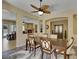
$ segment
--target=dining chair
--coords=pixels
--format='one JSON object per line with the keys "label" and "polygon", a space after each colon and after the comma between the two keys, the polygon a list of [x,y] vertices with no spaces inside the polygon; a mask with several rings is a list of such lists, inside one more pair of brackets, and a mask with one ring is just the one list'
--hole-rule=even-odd
{"label": "dining chair", "polygon": [[34,51],[34,57],[36,54],[36,49],[40,47],[40,44],[35,41],[35,37],[31,36],[28,38],[29,46],[30,49],[29,52]]}
{"label": "dining chair", "polygon": [[48,35],[46,34],[41,34],[40,37],[46,39],[44,38],[48,38]]}
{"label": "dining chair", "polygon": [[53,39],[57,39],[57,35],[55,34],[50,34],[49,33],[48,38]]}
{"label": "dining chair", "polygon": [[53,47],[52,49],[51,41],[46,39],[47,38],[43,39],[45,38],[41,39],[41,50],[42,54],[41,58],[43,59],[43,54],[45,53],[49,55],[50,57],[49,58],[51,59],[51,54],[53,53],[54,49]]}
{"label": "dining chair", "polygon": [[33,33],[34,36],[37,36],[39,34],[37,33]]}
{"label": "dining chair", "polygon": [[[69,59],[69,56],[73,54],[69,52],[71,52],[71,48],[72,48],[74,42],[74,38],[73,37],[67,42],[68,44],[66,48],[66,55],[68,58]],[[57,59],[57,54],[65,55],[64,54],[64,50],[62,49],[58,50],[60,49],[56,49],[54,53],[56,58]]]}
{"label": "dining chair", "polygon": [[39,42],[40,40],[40,38],[39,33],[34,33],[35,41]]}
{"label": "dining chair", "polygon": [[33,34],[31,34],[27,33],[26,45],[26,51],[30,46],[29,47],[30,44],[29,39],[30,37],[34,37]]}

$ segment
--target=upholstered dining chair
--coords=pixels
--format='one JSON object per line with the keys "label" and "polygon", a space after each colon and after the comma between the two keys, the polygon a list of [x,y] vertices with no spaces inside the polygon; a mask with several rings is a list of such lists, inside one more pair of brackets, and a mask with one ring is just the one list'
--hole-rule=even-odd
{"label": "upholstered dining chair", "polygon": [[41,55],[42,59],[43,59],[43,54],[45,53],[49,55],[50,57],[49,58],[51,59],[51,54],[53,53],[54,49],[53,47],[52,49],[51,41],[46,39],[47,38],[43,39],[45,38],[41,39],[41,47],[42,57]]}
{"label": "upholstered dining chair", "polygon": [[[68,44],[66,48],[66,55],[68,58],[69,59],[69,56],[73,54],[69,52],[71,52],[71,48],[72,48],[74,42],[74,38],[73,37],[67,42]],[[65,55],[64,54],[64,53],[63,49],[58,50],[57,48],[55,51],[55,55],[56,59],[57,59],[57,54]]]}
{"label": "upholstered dining chair", "polygon": [[48,36],[46,34],[42,33],[38,33],[39,38],[40,37],[45,36]]}
{"label": "upholstered dining chair", "polygon": [[41,34],[40,38],[43,38],[41,39],[45,38],[44,39],[49,37],[48,36],[47,34]]}
{"label": "upholstered dining chair", "polygon": [[57,39],[57,35],[55,34],[48,34],[48,38],[53,39]]}
{"label": "upholstered dining chair", "polygon": [[34,57],[36,54],[36,49],[40,47],[40,44],[35,41],[35,37],[29,37],[28,40],[29,40],[28,43],[29,41],[30,52],[33,51],[34,51]]}
{"label": "upholstered dining chair", "polygon": [[33,34],[29,34],[28,32],[26,42],[26,51],[30,46],[29,47],[30,44],[29,39],[30,37],[34,37]]}

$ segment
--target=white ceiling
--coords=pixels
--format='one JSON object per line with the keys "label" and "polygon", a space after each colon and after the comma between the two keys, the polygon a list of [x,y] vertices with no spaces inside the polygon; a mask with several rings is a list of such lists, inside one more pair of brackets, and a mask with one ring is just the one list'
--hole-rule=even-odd
{"label": "white ceiling", "polygon": [[7,10],[3,9],[2,12],[2,19],[5,20],[3,19],[8,20],[15,20],[16,18],[16,14]]}
{"label": "white ceiling", "polygon": [[[50,16],[52,14],[54,14],[54,13],[68,10],[76,10],[77,8],[77,1],[75,0],[43,0],[42,4],[44,4],[49,5],[49,9],[51,12],[51,14],[46,15],[48,14],[45,14],[41,17]],[[39,0],[3,0],[17,7],[30,13],[32,12],[30,11],[36,10],[34,9],[29,5],[32,4],[38,7],[39,7]],[[33,15],[40,16],[36,14],[35,14]]]}
{"label": "white ceiling", "polygon": [[[7,10],[3,9],[2,12],[2,16],[3,14],[2,19],[5,20],[11,20],[14,21],[12,20],[16,21],[16,14]],[[23,22],[30,23],[38,24],[39,22],[39,20],[29,19],[31,18],[22,17]]]}
{"label": "white ceiling", "polygon": [[[76,4],[77,4],[76,0],[43,0],[42,4],[46,4],[50,6],[50,8],[48,8],[52,11],[51,12],[58,10],[57,11],[61,10],[65,10],[72,9],[76,8]],[[35,6],[39,7],[39,0],[4,0],[7,2],[13,5],[26,11],[31,12],[33,10],[34,10],[30,5],[30,4],[37,5]]]}

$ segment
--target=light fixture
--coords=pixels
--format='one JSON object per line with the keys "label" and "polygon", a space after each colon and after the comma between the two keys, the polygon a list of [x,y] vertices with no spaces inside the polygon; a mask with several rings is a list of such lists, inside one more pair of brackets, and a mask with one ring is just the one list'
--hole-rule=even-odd
{"label": "light fixture", "polygon": [[42,11],[38,11],[38,13],[40,16],[44,14],[43,13]]}

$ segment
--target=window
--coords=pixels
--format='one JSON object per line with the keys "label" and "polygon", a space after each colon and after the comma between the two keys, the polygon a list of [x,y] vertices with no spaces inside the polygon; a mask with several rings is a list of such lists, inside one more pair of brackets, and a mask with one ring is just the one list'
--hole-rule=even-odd
{"label": "window", "polygon": [[8,25],[7,24],[3,24],[2,27],[2,36],[5,37],[8,33]]}
{"label": "window", "polygon": [[13,33],[11,32],[16,31],[16,25],[10,25],[10,33]]}

